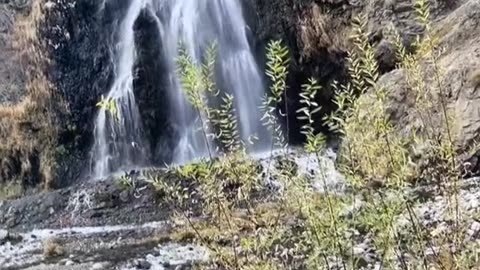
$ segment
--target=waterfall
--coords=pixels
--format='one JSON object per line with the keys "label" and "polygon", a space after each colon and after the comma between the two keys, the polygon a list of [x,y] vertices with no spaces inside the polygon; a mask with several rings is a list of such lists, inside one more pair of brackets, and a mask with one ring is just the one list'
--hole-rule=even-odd
{"label": "waterfall", "polygon": [[206,142],[203,133],[198,131],[201,127],[198,115],[188,102],[182,89],[176,71],[176,62],[180,41],[184,45],[191,57],[200,65],[205,51],[212,42],[216,42],[218,49],[216,80],[222,91],[226,91],[234,96],[241,138],[245,141],[252,135],[262,138],[252,150],[268,147],[271,136],[261,124],[261,113],[259,108],[264,91],[261,72],[258,67],[248,41],[248,27],[242,15],[241,1],[234,0],[130,0],[130,6],[121,26],[118,50],[116,54],[116,69],[115,80],[107,97],[116,101],[119,113],[119,119],[115,119],[107,109],[100,108],[95,124],[93,154],[94,169],[93,173],[95,177],[102,177],[119,170],[148,165],[149,152],[156,152],[147,148],[142,133],[141,118],[135,100],[133,85],[133,71],[136,59],[136,52],[133,25],[143,9],[147,9],[155,16],[162,43],[163,57],[167,67],[167,83],[168,93],[166,97],[171,105],[171,121],[178,136],[174,152],[173,163],[182,164],[200,158],[208,157],[208,152],[215,152],[215,146]]}
{"label": "waterfall", "polygon": [[136,104],[133,88],[133,69],[135,62],[135,55],[134,24],[141,11],[146,7],[146,1],[142,0],[132,0],[128,11],[121,25],[121,37],[117,47],[115,67],[115,79],[111,88],[104,100],[114,100],[118,114],[113,116],[111,111],[103,107],[100,109],[95,122],[94,135],[95,140],[92,151],[93,155],[92,160],[94,164],[93,171],[94,178],[102,178],[118,170],[129,169],[139,164],[141,160],[145,157],[145,149],[142,134],[141,120],[138,108]]}

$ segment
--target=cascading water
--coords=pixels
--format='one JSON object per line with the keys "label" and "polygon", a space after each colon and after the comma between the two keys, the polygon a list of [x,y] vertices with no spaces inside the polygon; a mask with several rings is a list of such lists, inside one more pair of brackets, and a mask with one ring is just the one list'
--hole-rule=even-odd
{"label": "cascading water", "polygon": [[101,107],[96,119],[94,133],[95,140],[92,151],[94,164],[93,171],[94,178],[102,178],[117,170],[131,168],[139,164],[139,162],[145,155],[145,150],[142,135],[141,121],[139,112],[133,91],[133,69],[135,62],[135,56],[134,23],[140,13],[146,6],[146,1],[140,0],[133,0],[121,26],[121,33],[116,54],[115,73],[115,80],[111,89],[108,93],[104,100],[108,102],[110,100],[114,101],[116,112],[105,106]]}
{"label": "cascading water", "polygon": [[160,27],[163,35],[162,39],[165,43],[165,54],[169,59],[172,72],[172,84],[170,88],[172,101],[176,104],[175,121],[179,126],[181,137],[180,142],[175,152],[175,161],[180,164],[193,159],[206,156],[208,152],[207,146],[201,132],[197,132],[200,127],[196,114],[186,102],[183,93],[178,84],[175,72],[175,59],[177,55],[179,42],[183,42],[189,53],[197,62],[201,62],[202,54],[214,40],[218,45],[218,66],[219,72],[217,80],[223,82],[223,90],[231,92],[235,96],[237,116],[239,123],[242,139],[246,140],[250,136],[255,134],[259,137],[264,138],[268,136],[261,124],[259,106],[264,90],[262,79],[247,39],[247,26],[242,14],[241,1],[233,0],[169,0],[160,5],[158,11],[162,18]]}
{"label": "cascading water", "polygon": [[120,37],[120,48],[117,55],[117,72],[115,82],[107,97],[116,100],[120,113],[119,121],[109,115],[109,111],[102,108],[96,118],[95,141],[93,152],[94,177],[103,177],[116,170],[143,165],[138,157],[147,156],[142,137],[141,121],[133,91],[133,71],[135,63],[135,44],[133,27],[136,19],[143,9],[148,9],[155,18],[157,22],[162,44],[163,56],[168,72],[168,98],[172,108],[171,121],[178,135],[172,162],[182,164],[195,159],[208,156],[209,152],[214,151],[214,147],[207,143],[202,133],[198,113],[187,103],[176,72],[176,60],[178,56],[178,46],[181,41],[192,58],[200,65],[205,51],[213,41],[217,43],[218,50],[216,79],[222,91],[229,91],[234,97],[241,138],[245,140],[252,135],[262,138],[255,148],[269,145],[270,136],[261,123],[261,113],[259,107],[264,91],[262,77],[254,58],[247,37],[248,27],[243,17],[241,3],[237,0],[131,0],[129,9],[123,22]]}

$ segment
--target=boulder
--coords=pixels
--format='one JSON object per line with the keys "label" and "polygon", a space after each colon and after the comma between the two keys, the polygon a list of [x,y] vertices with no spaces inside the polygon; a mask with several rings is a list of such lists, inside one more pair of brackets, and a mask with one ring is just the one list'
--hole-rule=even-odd
{"label": "boulder", "polygon": [[[441,55],[438,60],[438,65],[443,77],[441,81],[447,109],[455,118],[449,120],[452,127],[452,132],[456,134],[456,144],[460,152],[479,149],[471,149],[479,138],[480,124],[480,30],[480,2],[471,0],[464,3],[446,17],[434,23],[434,34],[440,38]],[[419,128],[421,124],[413,112],[414,101],[413,92],[407,85],[404,70],[394,70],[381,77],[380,83],[389,89],[389,111],[390,119],[400,128],[407,132],[414,128]],[[441,90],[433,76],[431,66],[427,70],[426,82],[437,101],[440,97]],[[435,102],[432,123],[436,126],[440,126],[445,122],[440,102]]]}

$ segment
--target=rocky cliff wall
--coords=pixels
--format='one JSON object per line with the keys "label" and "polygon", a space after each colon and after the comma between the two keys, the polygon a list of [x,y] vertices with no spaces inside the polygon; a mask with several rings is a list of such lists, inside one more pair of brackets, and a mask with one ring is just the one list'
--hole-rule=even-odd
{"label": "rocky cliff wall", "polygon": [[15,18],[18,13],[26,12],[27,6],[23,5],[14,1],[7,0],[5,1],[0,1],[0,63],[2,63],[0,66],[0,104],[13,103],[18,103],[25,93],[25,77],[19,64],[19,58],[14,47],[14,42],[15,38],[14,31]]}
{"label": "rocky cliff wall", "polygon": [[[318,103],[322,105],[324,114],[335,108],[331,100],[333,93],[331,85],[335,80],[344,84],[348,79],[346,62],[347,52],[350,48],[349,36],[351,31],[352,18],[361,13],[367,15],[370,40],[376,51],[376,56],[379,63],[380,72],[384,74],[396,68],[395,52],[392,45],[384,36],[384,32],[392,25],[398,29],[408,49],[416,37],[422,34],[423,29],[417,24],[413,1],[409,0],[375,0],[363,1],[341,0],[301,0],[297,1],[283,0],[270,1],[266,0],[249,0],[249,5],[254,8],[252,14],[255,26],[253,30],[258,46],[263,46],[271,39],[282,39],[290,49],[292,60],[289,79],[288,102],[291,112],[299,108],[298,94],[302,84],[311,76],[321,81],[323,88],[317,99]],[[430,3],[433,20],[439,21],[460,6],[464,1],[432,0]],[[301,141],[302,137],[298,135],[299,125],[292,113],[289,120],[292,124],[291,137],[296,141]],[[322,129],[321,124],[316,127]]]}
{"label": "rocky cliff wall", "polygon": [[[0,71],[0,85],[14,85],[15,92],[7,87],[0,89],[0,112],[0,137],[2,142],[0,146],[0,182],[16,181],[25,184],[48,183],[49,187],[66,184],[79,177],[81,172],[85,170],[88,159],[88,149],[91,141],[92,121],[100,95],[108,90],[113,70],[110,54],[116,26],[126,7],[127,1],[115,1],[105,6],[102,1],[90,0],[75,1],[69,0],[43,1],[45,0],[23,1],[16,0],[0,4],[0,8],[7,13],[0,13],[0,20],[8,22],[5,26],[6,32],[2,37],[0,45],[7,49],[0,51],[0,57],[6,60],[6,65]],[[18,7],[21,1],[23,6]]]}

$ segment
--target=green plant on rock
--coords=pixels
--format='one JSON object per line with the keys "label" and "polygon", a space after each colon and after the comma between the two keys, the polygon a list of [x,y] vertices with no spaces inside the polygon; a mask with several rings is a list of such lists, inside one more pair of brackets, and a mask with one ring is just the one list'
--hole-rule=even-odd
{"label": "green plant on rock", "polygon": [[215,69],[217,53],[217,45],[214,41],[206,50],[206,54],[205,59],[201,67],[201,79],[206,91],[210,94],[215,97],[219,95],[219,91],[215,83]]}
{"label": "green plant on rock", "polygon": [[208,114],[208,106],[205,94],[206,89],[203,81],[202,80],[202,72],[198,65],[183,46],[180,46],[179,55],[176,60],[177,66],[177,72],[179,75],[181,84],[188,101],[193,107],[196,110],[198,118],[200,121],[201,128],[203,135],[205,144],[209,154],[209,157],[212,158],[209,135],[210,134],[208,124],[205,115]]}
{"label": "green plant on rock", "polygon": [[266,75],[271,79],[270,94],[265,96],[261,107],[264,113],[262,119],[261,119],[266,127],[272,132],[273,141],[272,142],[272,151],[274,146],[285,148],[287,147],[287,140],[284,135],[281,124],[279,122],[278,118],[279,114],[277,109],[281,102],[287,102],[286,98],[288,67],[290,61],[288,48],[283,45],[280,40],[270,42],[267,48],[267,66]]}
{"label": "green plant on rock", "polygon": [[[186,94],[188,102],[197,110],[197,114],[200,120],[205,141],[209,151],[210,158],[212,158],[210,143],[213,138],[217,141],[224,152],[229,153],[239,151],[243,149],[243,143],[240,138],[238,131],[238,122],[235,109],[234,97],[228,93],[221,95],[215,83],[215,69],[217,50],[217,46],[215,42],[207,48],[204,61],[199,65],[191,58],[186,50],[181,47],[177,61],[178,68],[178,72],[182,86]],[[220,98],[221,102],[219,108],[212,108],[209,104],[209,99]]]}
{"label": "green plant on rock", "polygon": [[123,187],[127,189],[135,189],[135,182],[133,178],[129,175],[127,174],[125,174],[117,178],[118,183]]}
{"label": "green plant on rock", "polygon": [[308,153],[316,153],[324,147],[324,138],[320,133],[315,135],[314,122],[314,116],[322,109],[315,100],[317,93],[321,88],[318,83],[314,78],[310,78],[307,84],[302,85],[302,91],[300,94],[300,103],[303,107],[297,110],[297,119],[300,121],[304,121],[305,123],[301,128],[301,132],[306,138],[305,148]]}
{"label": "green plant on rock", "polygon": [[[439,46],[440,42],[438,37],[434,35],[433,28],[431,23],[429,2],[424,0],[417,0],[415,7],[419,24],[425,28],[424,38],[416,41],[417,53],[411,58],[418,59],[414,65],[421,61],[426,68],[430,70],[430,73],[424,73],[418,76],[423,77],[425,81],[428,81],[428,76],[432,77],[432,84],[438,92],[437,95],[432,95],[429,87],[422,88],[424,94],[419,96],[425,96],[429,95],[432,103],[441,105],[439,107],[442,117],[440,126],[431,124],[432,128],[433,139],[428,137],[423,139],[429,147],[426,157],[430,160],[429,165],[442,173],[437,176],[437,181],[445,187],[439,186],[448,196],[450,218],[454,220],[452,236],[447,236],[447,241],[452,242],[456,248],[461,244],[464,235],[461,224],[462,220],[461,206],[458,197],[459,192],[458,187],[458,182],[461,177],[457,164],[458,155],[455,143],[457,139],[458,131],[458,122],[455,113],[448,109],[447,104],[447,90],[444,82],[445,78],[444,71],[440,66],[438,60],[442,50]],[[402,46],[397,46],[398,55],[402,52]],[[456,261],[456,254],[450,254],[453,261]],[[418,105],[420,111],[422,107],[422,101]],[[434,111],[433,104],[430,111]]]}
{"label": "green plant on rock", "polygon": [[[314,129],[321,108],[315,100],[321,88],[316,80],[312,78],[302,86],[300,97],[301,108],[296,111],[297,118],[302,124],[301,131],[306,137],[305,149],[318,163],[317,169],[304,175],[288,154],[273,160],[273,147],[284,149],[289,146],[278,117],[289,113],[279,108],[286,100],[288,69],[288,49],[278,41],[271,42],[268,48],[266,73],[271,81],[270,93],[263,101],[263,122],[273,134],[272,150],[267,169],[267,177],[279,183],[281,187],[272,197],[271,205],[262,209],[264,185],[259,164],[246,156],[244,146],[239,137],[233,96],[220,94],[215,84],[215,49],[207,50],[203,64],[196,63],[188,57],[179,59],[179,72],[187,97],[202,118],[205,136],[215,139],[224,154],[219,158],[167,169],[167,173],[155,184],[181,210],[179,214],[188,224],[184,231],[176,231],[180,239],[195,239],[208,246],[215,254],[214,263],[222,269],[359,269],[366,263],[355,247],[363,243],[358,234],[368,234],[373,249],[382,269],[429,269],[436,266],[442,269],[461,269],[476,253],[466,249],[453,256],[443,249],[438,253],[434,247],[455,242],[447,237],[433,236],[416,215],[414,208],[417,202],[408,188],[425,174],[414,152],[418,144],[427,145],[427,156],[441,161],[446,173],[445,180],[455,177],[454,123],[445,106],[442,72],[437,63],[437,39],[430,34],[428,6],[424,0],[417,0],[416,6],[420,24],[425,26],[426,34],[416,42],[416,53],[407,53],[398,35],[393,34],[401,69],[405,71],[407,83],[416,97],[414,109],[422,121],[421,129],[404,132],[392,123],[388,112],[389,90],[378,82],[380,76],[374,50],[368,39],[366,19],[363,15],[354,19],[352,37],[353,49],[348,56],[350,82],[345,85],[334,84],[336,110],[322,119],[330,129],[343,137],[337,165],[348,181],[348,194],[340,194],[331,188],[322,159],[325,149],[325,137]],[[193,222],[185,203],[188,194],[197,194],[202,204],[203,222]],[[444,115],[441,129],[434,128],[432,118],[437,99]],[[194,190],[168,181],[168,179],[190,179],[194,184]],[[396,225],[399,219],[407,218],[407,233],[399,231]],[[425,66],[433,69],[433,83],[427,80]],[[442,92],[438,98],[431,89],[432,84]],[[213,99],[222,103],[215,108],[209,106]],[[445,190],[452,193],[452,201],[456,201],[456,191]],[[270,162],[275,170],[270,173]],[[433,255],[426,254],[434,249]]]}
{"label": "green plant on rock", "polygon": [[204,83],[206,90],[210,97],[219,99],[220,103],[219,108],[210,108],[207,110],[209,122],[211,123],[215,132],[214,137],[221,146],[222,150],[227,154],[243,150],[244,144],[241,139],[238,129],[238,121],[235,106],[235,99],[233,95],[227,93],[221,94],[215,83],[215,68],[217,52],[217,47],[216,43],[212,43],[212,45],[207,48],[205,60],[202,66],[202,80]]}
{"label": "green plant on rock", "polygon": [[[409,158],[407,145],[409,138],[402,137],[388,119],[386,108],[387,89],[377,83],[379,76],[377,63],[374,56],[374,51],[368,40],[366,30],[366,18],[360,16],[354,19],[352,39],[355,49],[348,57],[351,84],[336,88],[337,95],[335,101],[339,109],[327,118],[326,122],[333,130],[343,134],[343,145],[341,158],[347,162],[347,166],[354,170],[346,173],[352,175],[360,173],[366,181],[380,179],[390,185],[399,186],[405,184],[414,177],[414,168]],[[360,94],[360,98],[354,98]],[[368,107],[368,112],[364,110]],[[353,169],[352,164],[356,164]]]}
{"label": "green plant on rock", "polygon": [[12,181],[8,183],[4,183],[0,184],[0,201],[14,199],[20,198],[25,193],[24,188],[21,183],[20,183],[16,181]]}
{"label": "green plant on rock", "polygon": [[[316,174],[323,186],[323,190],[327,207],[327,213],[322,213],[317,210],[318,205],[316,199],[315,191],[312,191],[308,183],[303,180],[304,184],[300,186],[300,190],[304,195],[303,200],[299,200],[301,203],[300,209],[304,209],[303,214],[307,224],[308,232],[313,236],[314,242],[313,248],[315,253],[329,251],[333,252],[328,255],[338,256],[344,267],[346,266],[343,260],[345,253],[344,247],[345,243],[341,240],[342,236],[340,225],[338,220],[339,212],[338,206],[342,204],[337,202],[330,192],[327,182],[327,176],[325,175],[321,156],[325,147],[325,137],[321,134],[315,134],[314,123],[314,115],[322,109],[315,101],[316,94],[321,88],[315,79],[310,79],[302,88],[300,103],[302,106],[297,112],[297,119],[305,123],[301,128],[301,133],[306,136],[305,148],[307,152],[315,154],[319,168]],[[314,259],[311,263],[318,266],[323,262]],[[325,243],[325,238],[333,240],[329,243]],[[313,257],[318,257],[319,253]],[[328,247],[334,247],[330,250]],[[324,220],[328,220],[327,224]],[[318,179],[315,176],[314,180]]]}
{"label": "green plant on rock", "polygon": [[109,97],[105,98],[102,94],[101,100],[95,105],[98,107],[103,110],[104,110],[110,114],[116,121],[120,121],[120,112],[118,109],[118,107],[116,102],[113,98]]}
{"label": "green plant on rock", "polygon": [[[354,31],[353,39],[354,49],[348,57],[351,82],[343,86],[335,85],[335,99],[338,109],[324,119],[333,131],[342,135],[343,143],[341,150],[339,167],[355,189],[367,194],[363,199],[374,208],[367,207],[355,218],[359,223],[369,226],[375,232],[374,241],[377,250],[381,250],[382,265],[390,267],[400,264],[404,270],[413,262],[405,262],[402,254],[406,252],[422,263],[422,267],[427,269],[433,265],[445,270],[458,257],[447,248],[441,248],[438,252],[433,247],[437,245],[442,247],[452,245],[458,247],[458,239],[463,239],[460,224],[461,220],[456,186],[459,176],[456,166],[456,152],[454,148],[455,134],[455,121],[446,105],[445,88],[442,69],[438,66],[438,39],[432,35],[427,1],[417,0],[415,6],[419,22],[425,29],[424,37],[416,40],[414,53],[407,53],[398,34],[394,32],[394,43],[397,48],[397,57],[400,62],[399,67],[404,71],[408,88],[412,90],[415,102],[412,114],[418,115],[422,125],[418,128],[405,132],[400,130],[390,121],[388,111],[388,90],[377,82],[379,77],[377,64],[366,31],[366,19],[361,17],[355,19],[353,27]],[[412,180],[421,181],[425,176],[444,183],[437,192],[445,192],[449,197],[453,234],[434,238],[413,211],[414,203],[410,198],[401,198],[406,191],[404,187],[411,184]],[[411,235],[401,235],[395,230],[394,222],[400,214],[407,212]],[[391,198],[385,198],[378,190],[371,188],[379,183],[390,188],[389,192],[397,192],[399,199],[392,202]],[[427,160],[430,170],[420,163],[416,155],[420,147],[423,160]],[[440,126],[434,120],[436,106],[442,114],[442,122]],[[427,256],[425,251],[430,251],[433,255]],[[441,174],[432,174],[432,169]],[[411,243],[404,247],[405,242]]]}
{"label": "green plant on rock", "polygon": [[[194,194],[190,191],[188,187],[183,187],[181,181],[176,181],[176,177],[179,170],[175,167],[169,167],[161,172],[151,173],[147,173],[144,177],[146,178],[146,182],[152,184],[158,192],[164,195],[166,202],[177,207],[175,210],[179,211],[183,211],[185,206],[186,206],[187,202]],[[183,174],[179,176],[184,177]]]}
{"label": "green plant on rock", "polygon": [[236,116],[236,112],[233,95],[226,93],[222,99],[222,103],[219,109],[212,109],[212,114],[216,116],[214,118],[213,116],[211,121],[218,131],[215,137],[221,144],[226,153],[234,153],[243,150],[243,143],[240,137],[238,129],[238,121]]}
{"label": "green plant on rock", "polygon": [[[198,163],[175,168],[175,173],[183,177],[191,179],[197,184],[196,192],[200,195],[204,205],[203,212],[216,227],[227,232],[232,232],[236,230],[238,225],[234,222],[233,211],[239,204],[246,205],[250,211],[250,195],[257,189],[258,175],[256,163],[247,158],[244,151],[244,144],[241,140],[238,131],[238,122],[236,117],[234,97],[228,94],[221,95],[214,83],[214,73],[216,50],[214,46],[206,51],[206,59],[200,68],[184,53],[180,52],[179,65],[179,72],[188,100],[197,110],[199,117],[205,116],[202,121],[205,139],[214,138],[225,155],[219,160],[202,161]],[[213,248],[225,264],[238,268],[239,264],[236,245],[232,245],[228,251],[222,248]],[[221,102],[217,108],[210,107],[207,100],[219,98]],[[204,241],[206,236],[202,233],[189,221],[199,238]],[[187,215],[183,214],[183,217],[189,220]]]}

